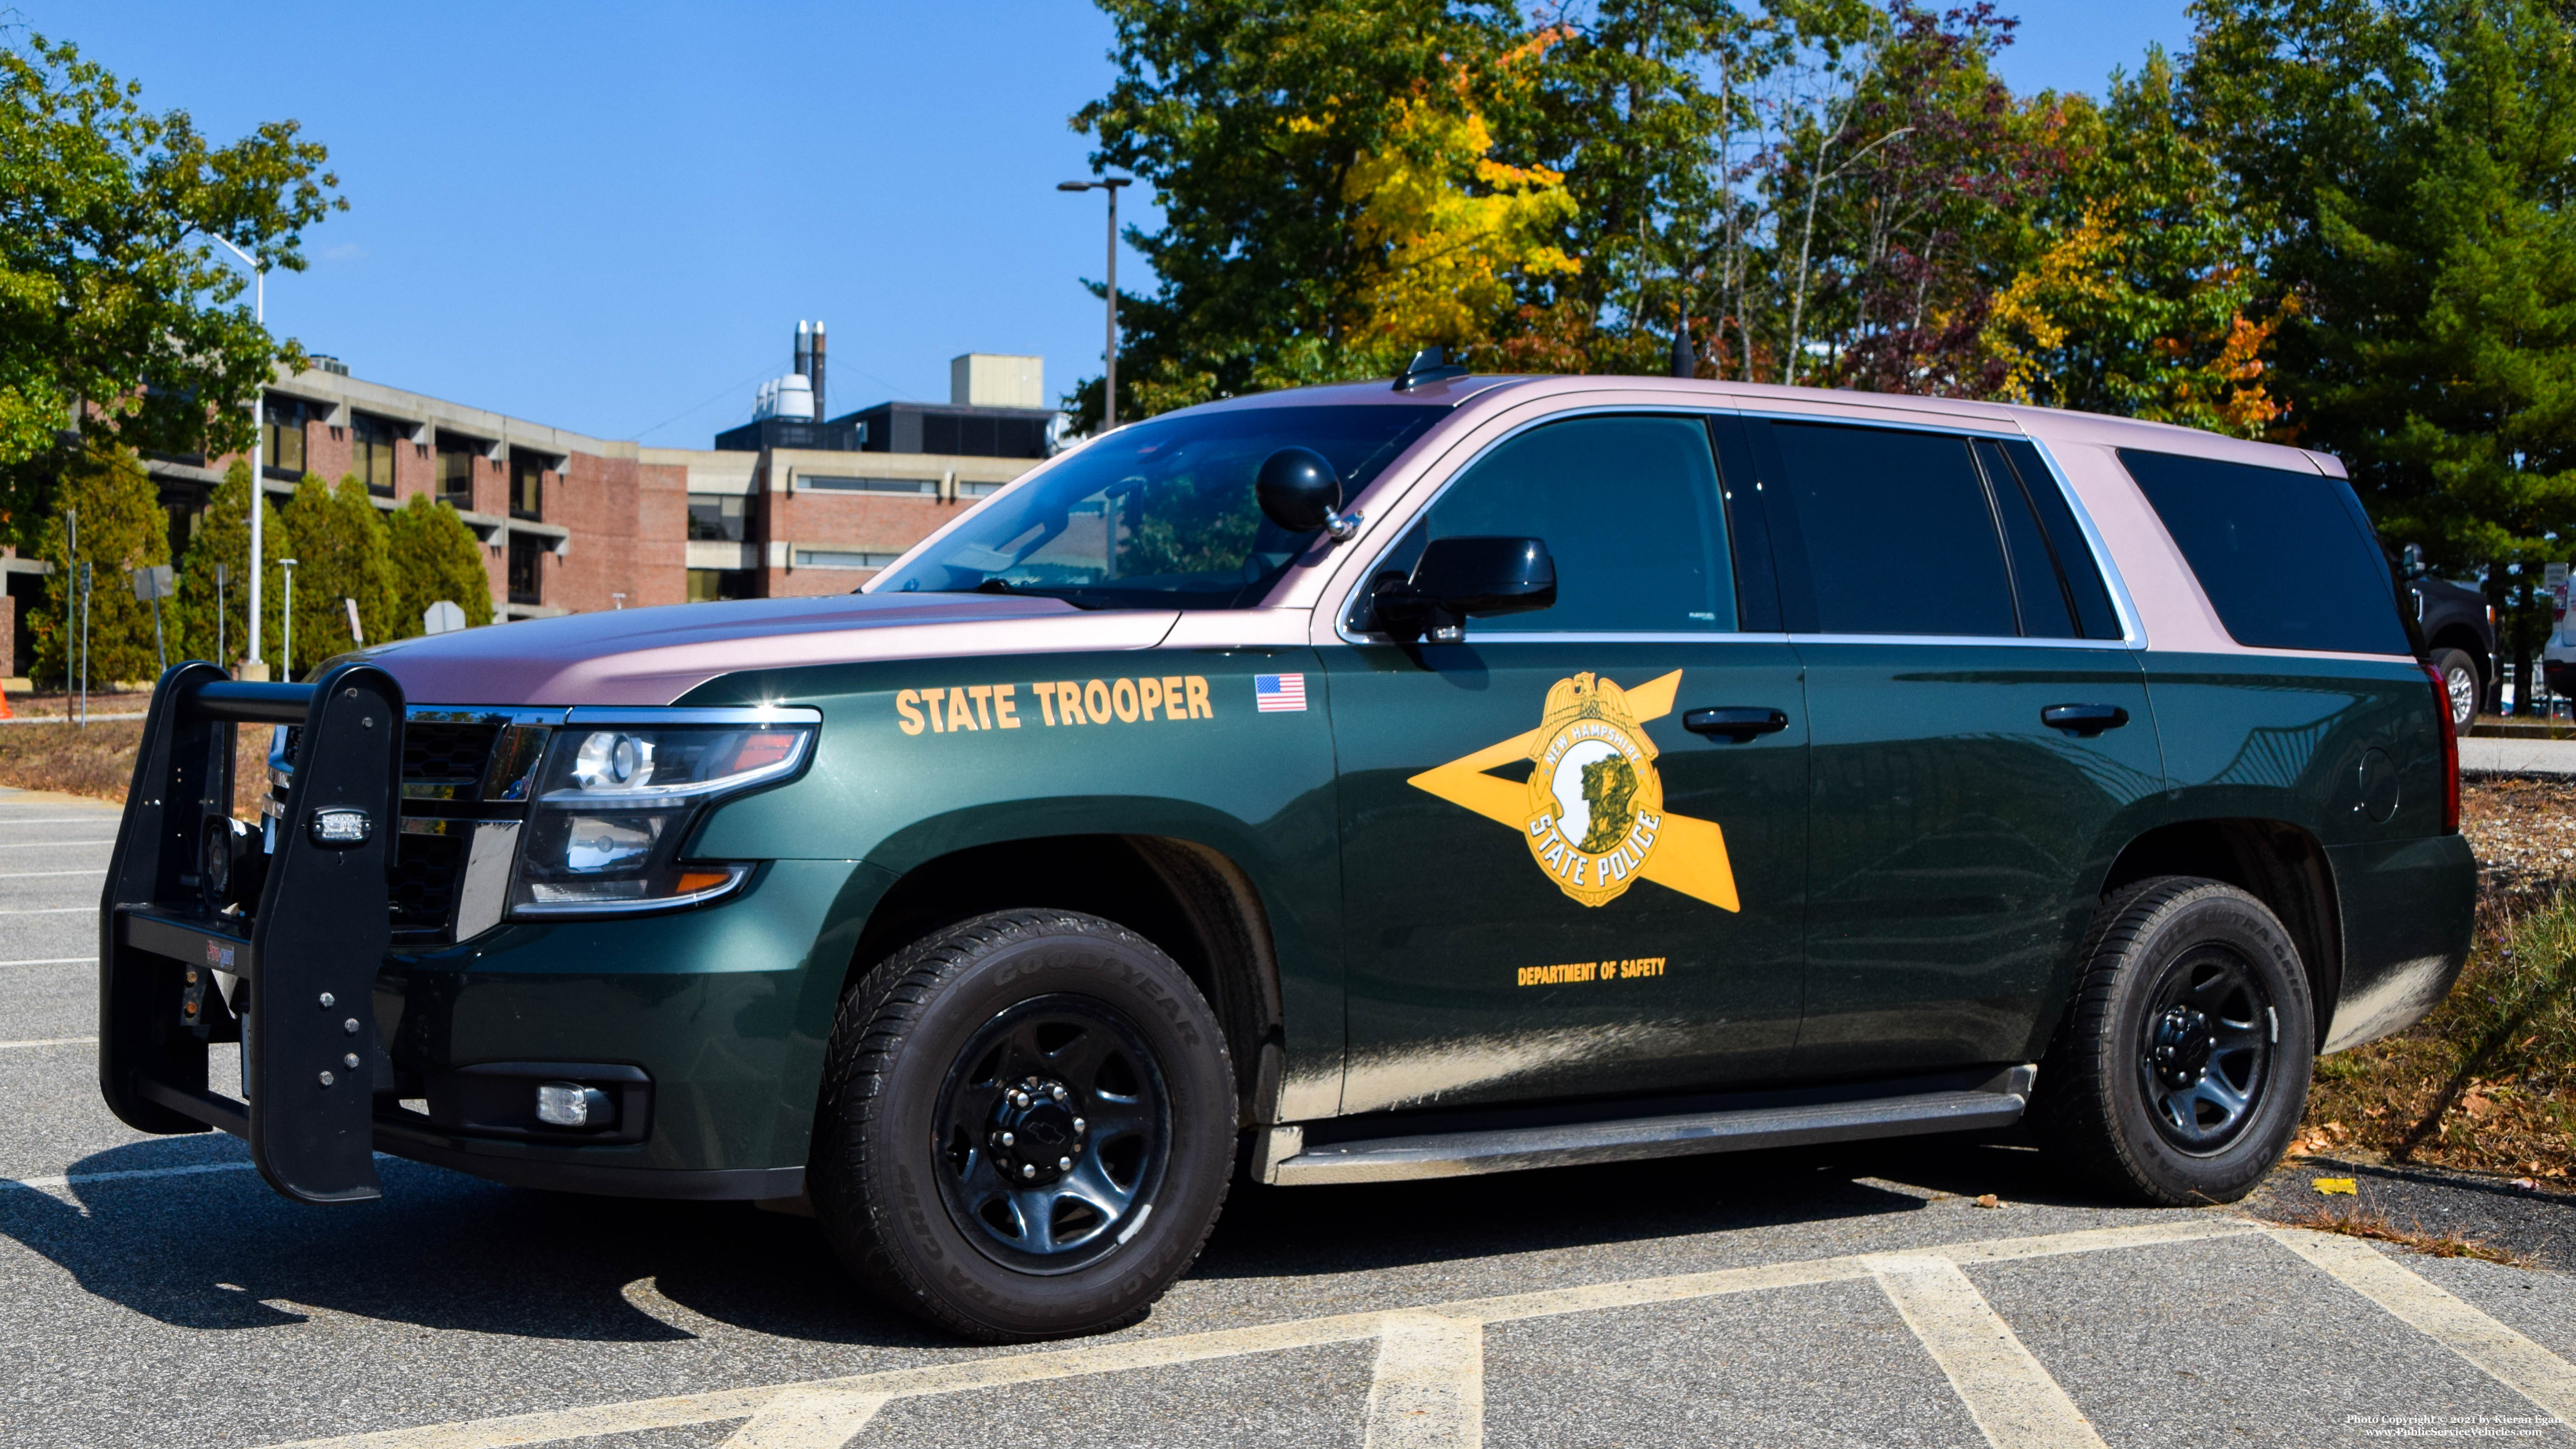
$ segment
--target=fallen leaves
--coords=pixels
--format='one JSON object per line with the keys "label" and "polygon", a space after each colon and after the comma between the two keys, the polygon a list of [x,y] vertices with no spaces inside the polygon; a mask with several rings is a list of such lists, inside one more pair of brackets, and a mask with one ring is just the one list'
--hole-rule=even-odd
{"label": "fallen leaves", "polygon": [[1985,1209],[1994,1209],[2001,1208],[2003,1204],[1997,1195],[1990,1193],[1980,1195],[1975,1200],[1975,1206]]}
{"label": "fallen leaves", "polygon": [[2354,1178],[2317,1178],[2312,1181],[2312,1190],[2321,1195],[2358,1195],[2357,1182]]}

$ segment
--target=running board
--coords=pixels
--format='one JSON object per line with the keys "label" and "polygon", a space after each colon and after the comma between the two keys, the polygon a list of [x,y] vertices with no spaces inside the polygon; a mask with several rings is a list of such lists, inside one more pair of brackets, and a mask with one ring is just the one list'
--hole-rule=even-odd
{"label": "running board", "polygon": [[1975,1088],[1915,1092],[1889,1096],[1537,1126],[1506,1127],[1357,1139],[1305,1147],[1302,1124],[1269,1128],[1254,1163],[1260,1181],[1283,1186],[1384,1182],[1970,1130],[2010,1125],[2022,1117],[2035,1075],[2034,1065],[2010,1067]]}

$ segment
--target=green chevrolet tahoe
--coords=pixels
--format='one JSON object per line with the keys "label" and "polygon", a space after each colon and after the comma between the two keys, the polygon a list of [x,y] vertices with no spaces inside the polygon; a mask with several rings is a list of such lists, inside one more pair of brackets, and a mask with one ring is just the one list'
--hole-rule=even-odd
{"label": "green chevrolet tahoe", "polygon": [[[1130,1324],[1194,1261],[1235,1178],[1286,1189],[2025,1124],[2068,1173],[2108,1197],[2172,1205],[2236,1199],[2277,1162],[2300,1117],[2315,1058],[2414,1023],[2449,989],[2469,946],[2475,866],[2457,827],[2457,745],[2379,543],[2335,459],[2136,421],[1961,402],[1657,379],[1483,377],[1424,367],[1395,380],[1242,397],[1111,430],[969,508],[855,594],[601,613],[414,639],[341,657],[304,684],[235,683],[211,663],[174,667],[156,694],[101,913],[102,1091],[139,1131],[240,1133],[275,1189],[313,1204],[377,1197],[377,1153],[544,1189],[806,1205],[859,1280],[944,1327],[999,1342]],[[272,729],[269,802],[255,821],[229,818],[236,730]],[[211,1045],[239,1041],[240,1083],[208,1068]]]}

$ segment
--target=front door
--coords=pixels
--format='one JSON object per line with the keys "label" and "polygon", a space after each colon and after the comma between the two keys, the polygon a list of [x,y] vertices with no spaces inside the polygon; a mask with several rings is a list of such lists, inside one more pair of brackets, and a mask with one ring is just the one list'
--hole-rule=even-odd
{"label": "front door", "polygon": [[[1561,420],[1512,436],[1467,467],[1379,566],[1402,573],[1434,536],[1540,537],[1557,568],[1559,600],[1547,610],[1469,622],[1462,643],[1402,645],[1371,637],[1365,598],[1343,622],[1348,645],[1324,651],[1339,771],[1346,900],[1349,1065],[1344,1112],[1675,1091],[1765,1077],[1784,1066],[1798,1021],[1806,750],[1798,661],[1780,637],[1747,638],[1731,530],[1704,417],[1624,414]],[[1688,732],[1684,715],[1705,707],[1779,711],[1786,723],[1742,742]],[[1750,622],[1777,629],[1766,566]]]}
{"label": "front door", "polygon": [[2027,442],[1838,423],[1746,422],[1777,542],[1784,610],[1806,671],[1813,746],[1806,1015],[1794,1065],[1800,1077],[1856,1077],[2027,1060],[2055,1018],[2065,973],[2095,907],[2093,891],[2123,835],[2116,817],[2161,791],[2164,773],[2139,661],[2125,643],[2105,585],[2059,487]]}

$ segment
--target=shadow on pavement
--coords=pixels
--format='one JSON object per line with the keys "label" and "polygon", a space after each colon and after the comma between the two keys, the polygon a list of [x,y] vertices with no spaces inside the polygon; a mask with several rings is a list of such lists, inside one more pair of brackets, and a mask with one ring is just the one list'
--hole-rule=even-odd
{"label": "shadow on pavement", "polygon": [[[649,1277],[660,1297],[721,1324],[792,1340],[884,1346],[957,1346],[867,1296],[834,1260],[813,1223],[744,1206],[600,1198],[512,1189],[409,1162],[383,1160],[387,1197],[374,1204],[319,1208],[285,1202],[247,1169],[72,1184],[73,1201],[25,1186],[0,1188],[0,1232],[58,1264],[90,1292],[164,1323],[195,1329],[257,1328],[299,1321],[312,1309],[429,1328],[580,1341],[659,1342],[692,1335],[628,1300],[627,1287]],[[1956,1137],[1727,1155],[1415,1183],[1292,1189],[1239,1186],[1194,1276],[1227,1279],[1295,1277],[1918,1211],[1926,1192],[2101,1206],[2064,1193],[2032,1152],[2006,1141]],[[72,1176],[246,1160],[233,1142],[194,1136],[133,1143],[81,1160]]]}

